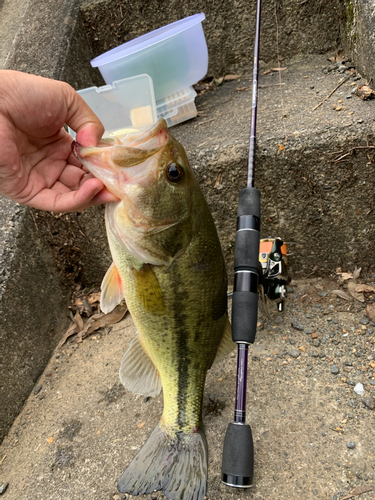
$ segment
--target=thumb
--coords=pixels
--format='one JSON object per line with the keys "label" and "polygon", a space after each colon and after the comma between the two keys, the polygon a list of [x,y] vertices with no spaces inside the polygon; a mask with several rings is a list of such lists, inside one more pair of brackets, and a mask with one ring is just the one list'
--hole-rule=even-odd
{"label": "thumb", "polygon": [[66,123],[69,127],[77,133],[76,140],[83,146],[96,146],[98,143],[104,132],[104,128],[99,119],[83,99],[70,85],[65,85],[66,101],[68,105]]}

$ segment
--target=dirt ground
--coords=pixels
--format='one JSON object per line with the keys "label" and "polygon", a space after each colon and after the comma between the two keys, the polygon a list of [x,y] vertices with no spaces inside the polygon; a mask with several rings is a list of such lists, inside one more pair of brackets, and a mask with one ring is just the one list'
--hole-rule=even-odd
{"label": "dirt ground", "polygon": [[[359,493],[358,487],[375,487],[375,430],[374,426],[375,370],[374,354],[375,326],[365,315],[366,303],[342,298],[331,291],[343,288],[336,277],[293,282],[284,314],[277,313],[274,303],[262,312],[256,342],[250,349],[248,385],[248,420],[253,430],[256,456],[254,486],[249,490],[239,490],[224,486],[220,481],[222,445],[227,425],[233,419],[235,392],[236,354],[232,353],[208,372],[203,406],[204,422],[209,448],[209,463],[207,500],[223,500],[247,498],[251,500],[316,499],[343,500],[350,492]],[[116,489],[117,480],[159,420],[162,410],[162,396],[147,401],[125,390],[119,383],[118,370],[121,358],[135,330],[128,313],[122,322],[94,333],[81,344],[75,344],[73,339],[55,353],[26,404],[0,448],[0,483],[10,483],[3,496],[7,500],[73,500],[87,498],[94,500],[120,500],[134,498],[129,495],[119,494]],[[137,498],[158,500],[165,498],[161,492]],[[359,381],[364,387],[364,397],[355,393],[354,388]],[[375,498],[375,491],[360,494],[360,500]],[[372,277],[360,276],[358,283],[373,284]],[[374,297],[366,292],[366,302],[371,303]]]}

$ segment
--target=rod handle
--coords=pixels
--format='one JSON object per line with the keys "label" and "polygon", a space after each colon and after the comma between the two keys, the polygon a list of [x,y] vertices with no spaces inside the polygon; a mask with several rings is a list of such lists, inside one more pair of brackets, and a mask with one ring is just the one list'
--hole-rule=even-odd
{"label": "rod handle", "polygon": [[249,425],[230,423],[228,426],[224,442],[222,465],[222,481],[225,485],[241,488],[248,488],[252,486],[253,481],[254,459],[254,449],[251,429]]}

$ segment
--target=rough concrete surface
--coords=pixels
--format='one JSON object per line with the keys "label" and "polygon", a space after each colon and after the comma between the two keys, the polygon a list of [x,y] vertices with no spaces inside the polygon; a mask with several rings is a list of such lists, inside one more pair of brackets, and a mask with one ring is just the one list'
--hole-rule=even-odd
{"label": "rough concrete surface", "polygon": [[375,36],[375,17],[374,2],[371,0],[342,0],[344,14],[342,17],[342,41],[347,53],[355,60],[357,65],[369,81],[374,81],[375,75]]}
{"label": "rough concrete surface", "polygon": [[1,0],[0,3],[0,68],[2,68],[6,65],[8,57],[11,53],[13,49],[13,43],[22,24],[24,14],[29,0]]}
{"label": "rough concrete surface", "polygon": [[[340,499],[359,486],[375,487],[375,466],[374,399],[375,395],[374,324],[364,317],[365,303],[344,300],[331,293],[334,289],[344,289],[337,276],[333,279],[318,279],[294,282],[284,314],[279,315],[274,304],[270,304],[268,313],[261,312],[258,336],[249,353],[248,415],[255,441],[255,475],[253,489],[244,491],[228,488],[220,483],[222,446],[227,424],[233,419],[235,392],[235,353],[209,370],[203,404],[204,425],[209,447],[209,463],[207,500],[249,499],[258,500]],[[95,333],[81,344],[69,343],[55,353],[14,425],[0,448],[0,483],[8,481],[9,487],[4,497],[8,500],[57,500],[89,498],[93,500],[119,500],[134,498],[129,495],[120,495],[116,490],[117,480],[160,419],[162,408],[162,396],[147,401],[125,390],[119,383],[118,370],[121,358],[134,332],[132,320],[127,316],[121,323]],[[373,277],[362,275],[357,282],[374,285]],[[146,500],[165,498],[159,493],[137,497]],[[364,397],[354,393],[354,386],[363,383]],[[360,496],[361,500],[375,498],[373,491]],[[366,302],[373,304],[373,297],[366,293]]]}
{"label": "rough concrete surface", "polygon": [[62,332],[68,323],[67,304],[67,291],[53,267],[50,249],[40,238],[29,210],[1,196],[0,201],[0,239],[1,243],[0,264],[0,385],[0,440],[4,437],[44,368]]}
{"label": "rough concrete surface", "polygon": [[[351,92],[364,81],[354,75],[317,109],[313,110],[347,75],[332,71],[325,75],[322,71],[328,64],[327,56],[304,56],[285,63],[281,74],[264,65],[259,90],[255,184],[262,193],[262,237],[279,235],[286,241],[294,242],[292,263],[295,276],[305,276],[313,270],[328,274],[338,266],[350,268],[356,264],[367,267],[373,267],[374,215],[372,208],[374,200],[373,151],[375,101],[363,101]],[[171,131],[185,147],[212,210],[230,270],[232,261],[238,191],[246,185],[248,142],[251,101],[251,79],[242,78],[201,95],[196,101],[200,116],[189,124],[175,127]]]}
{"label": "rough concrete surface", "polygon": [[[186,2],[174,1],[156,1],[142,2],[110,0],[83,3],[82,11],[89,42],[95,56],[145,33],[198,12],[204,12],[206,16],[203,26],[208,45],[209,57],[209,73],[218,76],[230,73],[252,69],[253,47],[256,2],[214,0],[210,2],[199,0]],[[289,58],[297,54],[320,53],[338,47],[340,35],[340,21],[344,9],[338,0],[320,2],[293,0],[285,0],[281,2],[273,0],[264,0],[262,4],[261,59],[268,61],[277,61],[277,49],[282,58]]]}

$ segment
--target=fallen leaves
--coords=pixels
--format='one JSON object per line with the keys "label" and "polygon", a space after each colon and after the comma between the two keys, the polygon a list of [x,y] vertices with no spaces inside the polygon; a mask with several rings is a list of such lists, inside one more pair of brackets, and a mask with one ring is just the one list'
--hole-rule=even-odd
{"label": "fallen leaves", "polygon": [[355,95],[359,97],[363,100],[373,99],[375,97],[375,93],[373,89],[371,89],[371,87],[367,85],[361,85],[357,87],[355,91]]}
{"label": "fallen leaves", "polygon": [[329,57],[328,60],[329,61],[332,63],[336,63],[343,62],[347,61],[348,59],[344,54],[342,49],[339,49],[334,55],[334,56]]}
{"label": "fallen leaves", "polygon": [[127,305],[117,305],[114,310],[107,314],[101,313],[95,314],[89,317],[85,324],[78,311],[74,317],[74,321],[65,334],[58,347],[61,348],[69,337],[77,333],[76,343],[80,342],[92,333],[102,327],[119,322],[125,315],[127,311]]}

